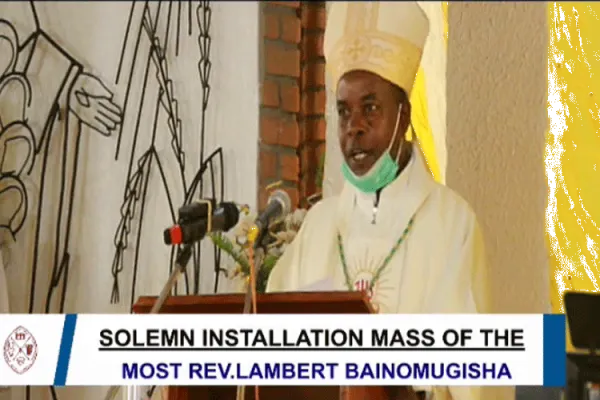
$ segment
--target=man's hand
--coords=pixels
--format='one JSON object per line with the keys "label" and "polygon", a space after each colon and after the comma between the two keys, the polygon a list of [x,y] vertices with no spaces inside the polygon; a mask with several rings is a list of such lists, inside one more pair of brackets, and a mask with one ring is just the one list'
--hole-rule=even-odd
{"label": "man's hand", "polygon": [[96,77],[87,73],[81,73],[76,79],[72,92],[70,94],[70,109],[82,122],[103,135],[110,136],[122,120],[120,108],[112,101],[113,95],[107,87]]}

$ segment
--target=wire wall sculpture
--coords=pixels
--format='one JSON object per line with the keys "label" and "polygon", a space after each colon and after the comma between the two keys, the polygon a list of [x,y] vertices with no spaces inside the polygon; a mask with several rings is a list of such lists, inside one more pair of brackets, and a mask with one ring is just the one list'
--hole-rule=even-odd
{"label": "wire wall sculpture", "polygon": [[[185,195],[185,203],[189,202],[197,193],[204,193],[203,176],[208,169],[211,174],[211,197],[222,200],[224,190],[222,177],[220,188],[216,189],[214,162],[219,163],[219,172],[223,175],[223,155],[220,147],[208,157],[204,158],[204,142],[206,113],[210,91],[209,79],[211,66],[210,55],[211,38],[210,33],[211,11],[210,2],[204,1],[199,3],[195,11],[198,28],[198,43],[200,55],[198,66],[202,92],[200,138],[200,166],[192,182],[188,185],[185,178],[186,156],[183,147],[182,123],[166,57],[174,3],[169,3],[167,11],[167,26],[162,41],[157,32],[157,21],[162,11],[160,3],[153,21],[149,7],[145,5],[134,51],[134,57],[138,50],[140,41],[145,34],[150,41],[151,45],[144,77],[144,85],[141,95],[140,110],[144,103],[146,86],[151,64],[154,68],[159,92],[155,108],[152,144],[136,162],[137,168],[133,169],[134,154],[136,149],[134,144],[129,159],[128,180],[126,184],[120,220],[114,239],[116,248],[113,265],[114,286],[111,301],[115,302],[119,301],[118,275],[123,269],[123,255],[127,248],[131,225],[137,207],[140,207],[139,230],[142,226],[145,200],[148,188],[148,177],[151,166],[155,163],[160,173],[163,186],[167,193],[170,211],[174,224],[176,219],[176,208],[169,194],[169,187],[160,158],[154,146],[156,134],[156,122],[160,112],[166,113],[168,120],[168,133],[171,137],[171,148],[177,160],[181,183],[181,189]],[[195,248],[193,263],[193,287],[190,289],[190,279],[186,273],[186,293],[199,293],[199,275],[200,245]],[[131,291],[131,304],[135,298],[135,288],[140,247],[140,236],[138,233],[134,250],[133,277]],[[182,2],[177,2],[176,56],[179,52],[179,36],[181,29]],[[188,5],[188,35],[192,35],[191,15],[192,15],[191,1]],[[215,248],[216,271],[220,271],[220,252]],[[134,9],[132,5],[124,47],[131,30],[131,21]],[[139,131],[139,120],[139,113],[133,140],[136,144]],[[117,74],[118,81],[122,70],[124,50],[123,50]],[[122,131],[120,131],[115,159],[119,157]],[[175,253],[174,249],[171,253],[170,267],[172,268]],[[129,85],[125,98],[126,107],[131,87]],[[215,280],[215,292],[217,288],[219,273],[217,272]],[[131,78],[133,66],[129,72]]]}
{"label": "wire wall sculpture", "polygon": [[[119,221],[114,236],[115,251],[112,265],[113,285],[111,302],[120,302],[119,275],[125,267],[124,254],[132,249],[133,267],[130,304],[134,302],[142,231],[148,192],[155,189],[163,190],[167,198],[172,222],[176,223],[176,211],[183,204],[174,204],[174,192],[182,196],[186,203],[201,195],[222,201],[224,193],[223,149],[219,147],[205,155],[206,113],[209,105],[211,68],[211,1],[201,1],[144,3],[132,1],[120,58],[116,70],[115,85],[126,85],[124,100],[121,107],[103,81],[85,68],[82,62],[40,25],[35,2],[30,0],[28,7],[35,28],[21,37],[11,20],[0,17],[0,45],[3,52],[0,56],[0,218],[0,247],[7,237],[14,242],[27,224],[35,231],[28,312],[64,312],[71,261],[70,242],[80,149],[81,132],[84,125],[103,136],[117,135],[115,161],[127,156],[128,165]],[[187,125],[181,113],[168,57],[169,35],[175,35],[175,58],[180,54],[180,37],[185,34],[192,39],[196,36],[199,55],[197,64],[202,98],[199,106],[200,126]],[[172,154],[175,158],[180,182],[170,182],[165,171],[164,154],[158,152],[155,143],[161,135],[169,135]],[[194,249],[190,274],[185,274],[185,293],[198,294],[200,290],[200,270],[201,248],[199,243]],[[151,79],[156,83],[156,102],[152,104],[154,121],[150,130],[141,128],[141,110],[147,100]],[[200,136],[199,159],[186,159],[185,133]],[[38,277],[41,260],[52,259],[50,277],[43,298],[35,294],[45,282]],[[42,257],[42,218],[55,229],[51,238],[51,249]],[[147,59],[143,59],[143,82],[139,88],[133,84],[134,67],[145,54],[142,50],[143,44],[149,48]],[[214,292],[218,287],[221,272],[221,252],[212,245],[214,261]],[[163,188],[149,187],[151,172],[159,173]],[[125,156],[121,140],[126,136],[132,136],[131,151]],[[135,128],[124,133],[124,118],[134,115]],[[26,182],[32,174],[39,180],[39,186],[31,190]],[[28,209],[38,213],[35,220],[28,224]],[[166,117],[167,131],[160,130],[158,120]],[[173,268],[176,249],[171,249],[169,271]],[[124,66],[126,56],[133,60],[129,69]],[[195,172],[190,180],[186,178],[186,168]],[[136,89],[139,102],[130,101]],[[162,14],[164,27],[159,30],[159,19]],[[51,387],[52,398],[57,399],[56,391]],[[46,71],[44,66],[52,64],[52,71]],[[46,63],[46,57],[52,57],[53,63]],[[127,51],[133,39],[133,51]],[[28,400],[31,395],[29,386],[26,393]],[[141,14],[138,24],[134,17]],[[11,54],[4,54],[7,47]],[[143,3],[143,12],[138,12]]]}
{"label": "wire wall sculpture", "polygon": [[[81,128],[85,125],[102,135],[109,136],[121,121],[121,109],[112,101],[113,95],[99,78],[85,71],[81,63],[41,27],[33,0],[28,6],[35,28],[25,37],[19,37],[14,25],[6,19],[0,19],[0,38],[10,49],[11,55],[2,54],[4,63],[0,78],[0,188],[1,202],[14,209],[2,216],[7,220],[0,222],[0,228],[4,229],[14,241],[26,222],[31,193],[26,189],[25,179],[34,172],[40,177],[37,206],[29,305],[29,312],[49,312],[54,299],[55,290],[61,289],[57,312],[63,313],[70,263],[69,242],[76,180]],[[41,220],[46,215],[56,228],[52,241],[53,256],[51,277],[42,310],[37,307],[36,288],[39,265],[43,262],[40,254],[41,236]],[[48,193],[50,186],[56,182],[48,182],[49,175],[54,175],[60,186],[58,197]],[[52,72],[45,69],[48,58],[58,62],[52,64]],[[61,114],[61,105],[67,110],[67,114]],[[50,159],[50,152],[56,158]]]}
{"label": "wire wall sculpture", "polygon": [[[158,20],[162,11],[163,3],[159,3],[154,19],[146,2],[137,36],[134,51],[135,60],[140,42],[145,35],[150,41],[150,49],[144,75],[144,82],[141,95],[140,111],[146,97],[146,83],[149,77],[151,65],[154,69],[159,91],[155,107],[151,146],[135,161],[135,143],[129,155],[129,167],[121,212],[121,218],[114,237],[115,252],[112,269],[114,280],[111,302],[120,301],[119,290],[119,276],[124,266],[124,253],[128,248],[132,222],[139,206],[139,230],[142,229],[150,168],[155,164],[160,174],[163,186],[167,195],[172,221],[176,223],[176,210],[179,205],[173,204],[170,192],[174,189],[168,185],[163,165],[154,145],[157,132],[157,120],[161,112],[167,116],[168,133],[171,137],[171,149],[177,161],[181,182],[180,190],[184,193],[185,203],[189,202],[198,194],[204,194],[204,177],[207,171],[210,175],[209,197],[222,201],[224,189],[223,170],[223,149],[218,148],[205,158],[205,144],[206,114],[210,92],[210,85],[209,81],[211,69],[210,50],[211,43],[210,28],[212,12],[209,1],[202,1],[196,6],[195,13],[198,29],[197,39],[200,56],[198,63],[198,70],[202,91],[200,134],[199,167],[190,184],[186,182],[185,173],[187,161],[183,143],[183,126],[166,56],[168,49],[174,3],[170,1],[167,7],[167,22],[164,35],[162,39],[157,32]],[[201,248],[198,244],[194,250],[192,265],[193,274],[191,278],[185,273],[185,293],[198,294],[200,289],[200,264]],[[134,300],[140,248],[140,236],[138,232],[134,248],[133,277],[131,288],[131,305]],[[175,54],[179,54],[182,8],[182,2],[177,3]],[[122,72],[123,59],[127,38],[131,33],[131,22],[134,11],[134,4],[132,6],[117,75],[117,82]],[[215,276],[214,291],[217,291],[220,273],[220,251],[214,246]],[[192,2],[188,2],[188,29],[187,34],[192,36]],[[136,143],[139,132],[139,120],[141,116],[139,111],[133,142]],[[119,136],[115,158],[119,158],[122,131]],[[131,87],[129,85],[125,97],[125,112],[127,112],[128,100]],[[176,249],[172,249],[169,266],[172,270]],[[128,74],[130,80],[133,73],[133,64]],[[219,170],[220,179],[218,184],[216,174]]]}
{"label": "wire wall sculpture", "polygon": [[[176,211],[179,205],[174,205],[170,193],[173,188],[169,186],[160,157],[154,145],[157,133],[157,121],[161,112],[167,116],[168,133],[171,137],[171,149],[177,161],[185,203],[189,203],[196,195],[204,193],[204,174],[210,172],[210,197],[222,202],[224,191],[223,166],[223,156],[222,149],[218,148],[205,158],[205,142],[206,113],[211,89],[209,81],[211,69],[210,50],[211,43],[210,28],[212,12],[209,1],[200,1],[195,10],[198,29],[197,38],[200,56],[198,64],[199,77],[202,89],[200,137],[199,167],[191,182],[187,184],[185,176],[186,164],[186,156],[183,143],[183,126],[166,56],[168,48],[174,4],[169,2],[166,11],[168,15],[165,32],[162,38],[156,32],[163,2],[159,3],[154,19],[146,2],[137,36],[134,51],[134,59],[136,58],[140,42],[145,35],[150,41],[150,48],[145,69],[143,84],[133,141],[134,145],[129,156],[129,166],[121,211],[121,218],[114,236],[115,253],[112,268],[114,280],[111,302],[120,302],[119,289],[119,276],[124,266],[124,253],[129,247],[129,237],[133,220],[139,207],[138,231],[142,229],[150,169],[155,164],[160,174],[163,187],[167,195],[172,221],[176,223]],[[146,90],[151,66],[154,67],[159,92],[155,106],[151,144],[136,161],[135,154],[142,108],[146,97]],[[194,248],[192,263],[193,277],[189,277],[186,270],[185,279],[185,292],[189,294],[198,294],[200,289],[200,264],[201,248],[199,244]],[[134,303],[140,248],[140,236],[138,232],[134,249],[133,276],[131,287],[130,305]],[[220,262],[220,250],[213,246],[215,265],[214,291],[217,291],[221,271]],[[179,37],[181,29],[182,2],[177,2],[176,33],[176,46],[175,55],[179,54]],[[120,78],[127,39],[131,32],[131,22],[134,11],[134,3],[131,10],[121,58],[117,74],[117,82]],[[188,2],[188,35],[192,35],[192,2]],[[121,126],[115,158],[119,158],[122,130]],[[125,112],[127,112],[131,84],[125,95]],[[170,257],[170,270],[174,266],[175,248]],[[219,188],[216,183],[216,170],[221,175]],[[133,64],[128,74],[130,80],[133,73]]]}

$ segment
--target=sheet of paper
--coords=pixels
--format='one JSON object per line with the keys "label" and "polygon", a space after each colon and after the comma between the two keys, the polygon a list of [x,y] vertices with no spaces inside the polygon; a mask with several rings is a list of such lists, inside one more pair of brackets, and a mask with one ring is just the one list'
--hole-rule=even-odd
{"label": "sheet of paper", "polygon": [[319,281],[300,289],[299,291],[304,292],[315,292],[332,291],[336,291],[336,289],[334,285],[333,280],[329,278]]}

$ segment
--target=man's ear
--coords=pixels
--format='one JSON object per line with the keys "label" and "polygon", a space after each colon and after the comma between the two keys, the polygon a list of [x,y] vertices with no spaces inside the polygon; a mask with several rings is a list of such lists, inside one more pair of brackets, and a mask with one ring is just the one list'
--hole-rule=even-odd
{"label": "man's ear", "polygon": [[403,102],[401,114],[402,114],[401,117],[402,119],[408,122],[410,122],[411,112],[412,107],[410,101],[407,100]]}
{"label": "man's ear", "polygon": [[406,137],[411,120],[411,105],[409,101],[405,100],[402,104],[400,119],[400,126],[401,132],[404,132],[405,136]]}

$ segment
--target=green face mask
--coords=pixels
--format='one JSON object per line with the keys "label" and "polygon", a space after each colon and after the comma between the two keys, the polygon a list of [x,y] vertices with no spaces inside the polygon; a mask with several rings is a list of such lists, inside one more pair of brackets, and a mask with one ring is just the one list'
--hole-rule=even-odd
{"label": "green face mask", "polygon": [[374,193],[388,185],[395,180],[399,169],[398,160],[401,153],[402,143],[399,145],[396,161],[391,157],[390,152],[397,133],[400,117],[400,106],[398,113],[394,134],[386,151],[374,164],[367,173],[361,176],[354,174],[344,159],[342,167],[342,172],[344,179],[350,183],[363,193]]}

